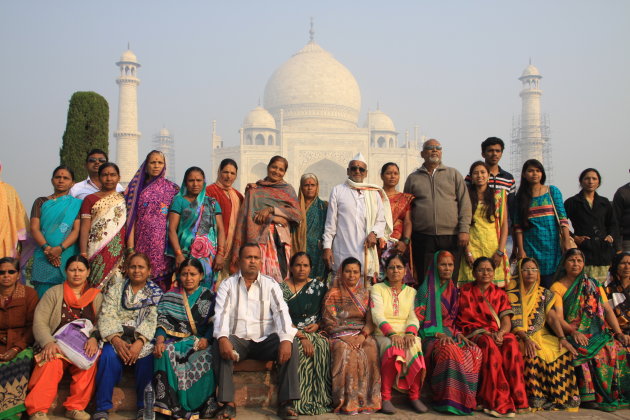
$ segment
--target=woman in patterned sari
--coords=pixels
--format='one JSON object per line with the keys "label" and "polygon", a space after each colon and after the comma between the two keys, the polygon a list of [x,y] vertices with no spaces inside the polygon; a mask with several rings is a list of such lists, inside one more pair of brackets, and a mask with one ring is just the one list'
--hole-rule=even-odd
{"label": "woman in patterned sari", "polygon": [[513,313],[506,292],[493,284],[495,268],[492,260],[486,257],[480,257],[473,263],[473,273],[476,280],[461,287],[458,299],[459,310],[457,320],[457,326],[467,338],[475,343],[482,351],[482,360],[477,401],[483,408],[485,413],[494,417],[514,417],[516,412],[525,412],[529,410],[523,373],[524,365],[516,337],[510,332]]}
{"label": "woman in patterned sari", "polygon": [[411,249],[409,245],[412,230],[411,213],[411,204],[414,198],[413,194],[397,192],[396,188],[400,179],[400,171],[398,165],[393,162],[388,162],[383,165],[380,172],[383,183],[383,189],[389,200],[392,215],[393,225],[393,230],[387,243],[386,247],[383,251],[380,259],[381,265],[380,270],[384,276],[386,272],[386,266],[384,262],[393,255],[400,253],[404,254],[407,260],[405,276],[403,282],[408,285],[415,286],[417,282],[414,276],[416,272],[412,262]]}
{"label": "woman in patterned sari", "polygon": [[298,252],[292,256],[290,263],[291,275],[280,286],[293,323],[298,330],[296,337],[299,343],[300,359],[298,374],[300,381],[300,389],[301,399],[293,402],[293,406],[301,415],[317,415],[329,412],[332,404],[331,396],[330,351],[328,341],[320,332],[321,314],[322,301],[326,292],[326,287],[320,280],[309,278],[311,266],[311,258],[306,252]]}
{"label": "woman in patterned sari", "polygon": [[584,274],[585,259],[581,249],[571,249],[564,254],[556,276],[557,280],[550,289],[562,299],[562,310],[565,317],[562,321],[564,333],[570,336],[569,340],[579,353],[572,363],[576,368],[582,406],[589,408],[598,408],[605,411],[613,411],[619,408],[627,408],[630,402],[630,368],[628,363],[626,347],[630,346],[630,336],[623,334],[616,317],[606,297],[605,293],[597,281]]}
{"label": "woman in patterned sari", "polygon": [[577,351],[567,340],[563,332],[561,322],[562,313],[558,311],[560,298],[551,291],[540,286],[540,276],[537,262],[529,257],[518,262],[518,276],[508,284],[508,296],[514,312],[512,320],[512,332],[521,340],[521,349],[524,356],[526,386],[529,404],[532,411],[545,410],[564,410],[577,412],[580,402],[579,392],[572,362],[573,356],[577,356]]}
{"label": "woman in patterned sari", "polygon": [[155,394],[154,411],[179,419],[211,418],[217,407],[214,395],[215,389],[215,380],[212,368],[212,353],[209,343],[213,330],[211,320],[214,314],[215,294],[201,283],[204,276],[202,263],[193,258],[187,258],[179,265],[178,274],[179,287],[164,294],[158,305],[158,317],[156,335],[153,387]]}
{"label": "woman in patterned sari", "polygon": [[110,281],[122,280],[121,270],[124,264],[126,209],[125,199],[122,193],[117,192],[116,187],[120,179],[120,171],[116,164],[108,162],[100,166],[98,172],[101,185],[101,191],[86,196],[80,208],[80,226],[79,243],[81,255],[89,259],[90,267],[90,272],[88,281],[90,286],[106,290]]}
{"label": "woman in patterned sari", "polygon": [[381,380],[379,368],[378,347],[376,341],[371,335],[374,329],[370,308],[369,293],[364,280],[361,276],[361,264],[355,257],[348,257],[341,263],[340,276],[335,279],[333,286],[327,293],[324,299],[322,311],[323,328],[329,337],[331,353],[332,399],[333,412],[344,414],[373,413],[381,409]]}
{"label": "woman in patterned sari", "polygon": [[127,187],[125,195],[127,209],[126,240],[128,254],[136,252],[147,255],[151,262],[153,281],[165,291],[170,289],[174,263],[173,258],[165,255],[167,230],[167,222],[168,210],[174,197],[179,190],[178,186],[165,178],[166,168],[165,156],[161,151],[153,150],[147,156]]}
{"label": "woman in patterned sari", "polygon": [[408,394],[409,401],[416,412],[424,413],[429,410],[420,398],[420,393],[426,373],[426,367],[422,351],[422,344],[418,334],[418,320],[414,311],[414,303],[416,296],[416,289],[403,283],[406,272],[406,261],[404,256],[395,254],[386,261],[386,276],[385,280],[372,286],[370,291],[372,319],[377,327],[374,336],[378,345],[381,362],[381,380],[382,412],[386,414],[394,414],[396,410],[392,402],[392,387]]}
{"label": "woman in patterned sari", "polygon": [[51,181],[54,189],[53,195],[36,198],[32,208],[30,225],[31,235],[38,246],[33,253],[31,269],[31,283],[41,299],[46,290],[55,285],[63,283],[65,279],[65,272],[64,268],[67,260],[78,252],[77,242],[79,234],[79,210],[83,201],[73,197],[69,193],[74,181],[74,172],[66,166],[59,166],[53,172]]}
{"label": "woman in patterned sari", "polygon": [[419,321],[419,332],[421,336],[432,396],[432,408],[441,412],[459,415],[470,415],[477,405],[476,398],[482,355],[480,348],[465,337],[455,326],[455,321],[458,311],[458,291],[452,279],[455,261],[454,255],[447,251],[438,251],[434,255],[432,263],[428,268],[425,281],[421,284],[416,295],[415,312]]}
{"label": "woman in patterned sari", "polygon": [[630,335],[630,252],[622,252],[613,256],[612,264],[609,272],[609,276],[605,283],[605,289],[608,300],[616,316],[621,329],[626,335]]}
{"label": "woman in patterned sari", "polygon": [[167,255],[174,256],[178,265],[187,258],[193,257],[202,264],[204,276],[203,285],[215,291],[216,274],[223,269],[225,253],[224,245],[225,239],[221,209],[216,199],[206,195],[205,188],[205,175],[202,169],[197,167],[189,167],[185,173],[184,180],[179,193],[175,196],[169,209],[168,230],[169,245],[167,249]]}
{"label": "woman in patterned sari", "polygon": [[[225,234],[225,261],[232,261],[232,256],[233,245],[236,229],[237,220],[243,200],[243,195],[232,186],[237,176],[238,167],[236,162],[232,159],[226,158],[221,161],[217,175],[217,179],[215,183],[206,187],[206,195],[215,198],[218,202],[221,208],[222,218]],[[218,274],[217,285],[217,290],[221,281],[230,276],[230,264],[224,264],[222,271]]]}
{"label": "woman in patterned sari", "polygon": [[[280,283],[287,277],[289,262],[292,252],[292,233],[304,219],[304,215],[301,210],[293,187],[284,181],[284,176],[288,167],[288,162],[283,156],[273,156],[267,167],[267,177],[254,184],[248,184],[243,205],[236,229],[234,249],[239,249],[242,244],[251,242],[258,243],[261,248],[263,256],[262,273],[273,278]],[[232,264],[236,264],[237,257],[234,253]]]}
{"label": "woman in patterned sari", "polygon": [[298,200],[302,211],[305,215],[305,223],[300,223],[297,234],[293,235],[293,252],[305,251],[310,257],[313,263],[311,271],[311,277],[319,279],[324,279],[326,269],[323,258],[322,239],[327,212],[328,203],[319,198],[319,182],[316,175],[312,173],[303,174],[300,180],[300,187],[298,195]]}
{"label": "woman in patterned sari", "polygon": [[472,265],[475,259],[482,256],[490,256],[495,265],[494,284],[503,289],[509,277],[509,263],[505,248],[508,236],[508,214],[506,190],[493,188],[489,186],[490,169],[488,165],[480,160],[471,165],[469,172],[471,183],[468,187],[469,195],[471,200],[473,217],[470,229],[470,239],[465,249],[460,266],[458,281],[459,288],[466,283],[474,281],[472,270]]}

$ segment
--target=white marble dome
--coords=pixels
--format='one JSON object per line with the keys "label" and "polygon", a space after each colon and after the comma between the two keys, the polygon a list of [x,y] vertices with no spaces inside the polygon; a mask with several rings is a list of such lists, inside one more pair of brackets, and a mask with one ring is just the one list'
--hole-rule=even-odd
{"label": "white marble dome", "polygon": [[257,106],[248,113],[243,122],[243,128],[265,128],[276,129],[276,123],[272,115],[265,109],[260,106]]}
{"label": "white marble dome", "polygon": [[364,128],[369,128],[373,130],[383,131],[387,131],[396,132],[395,127],[393,122],[391,118],[386,114],[380,110],[376,110],[368,113],[368,118],[364,124]]}
{"label": "white marble dome", "polygon": [[530,64],[529,64],[522,73],[521,78],[534,76],[535,77],[542,77],[538,69],[534,65]]}
{"label": "white marble dome", "polygon": [[361,105],[361,96],[359,87],[354,77],[349,70],[329,53],[312,40],[276,70],[268,81],[264,92],[264,106],[274,117],[277,122],[280,118],[280,110],[283,110],[284,125],[291,126],[317,125],[321,128],[356,128]]}
{"label": "white marble dome", "polygon": [[140,67],[136,55],[130,50],[125,50],[127,51],[123,52],[118,63],[116,64],[125,63],[133,63]]}

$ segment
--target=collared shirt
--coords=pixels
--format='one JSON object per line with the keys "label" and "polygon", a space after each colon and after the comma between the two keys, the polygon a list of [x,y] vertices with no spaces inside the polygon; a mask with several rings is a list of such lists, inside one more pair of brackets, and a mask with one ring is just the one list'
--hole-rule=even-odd
{"label": "collared shirt", "polygon": [[[488,185],[493,188],[506,190],[509,196],[514,196],[516,189],[516,183],[513,175],[508,172],[504,170],[499,166],[497,175],[489,174]],[[468,186],[470,186],[472,182],[470,174],[465,177],[465,181]]]}
{"label": "collared shirt", "polygon": [[248,290],[240,271],[222,282],[217,293],[215,306],[214,335],[217,339],[234,335],[240,338],[257,342],[261,342],[274,333],[278,334],[280,341],[293,341],[297,329],[293,327],[288,308],[279,285],[274,279],[260,273]]}
{"label": "collared shirt", "polygon": [[[92,194],[101,190],[101,188],[94,184],[89,177],[87,179],[76,184],[71,188],[70,193],[73,197],[83,200],[86,196]],[[124,192],[124,188],[121,184],[117,184],[116,189],[117,192]]]}

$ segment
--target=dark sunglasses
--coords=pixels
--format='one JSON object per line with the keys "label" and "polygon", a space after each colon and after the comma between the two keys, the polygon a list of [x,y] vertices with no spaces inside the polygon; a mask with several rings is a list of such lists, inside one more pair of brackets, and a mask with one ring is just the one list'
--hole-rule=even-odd
{"label": "dark sunglasses", "polygon": [[442,150],[442,146],[428,145],[430,146],[427,146],[423,147],[423,150],[432,151],[440,151]]}
{"label": "dark sunglasses", "polygon": [[0,270],[0,275],[4,275],[7,274],[7,273],[12,275],[17,273],[17,270],[12,269],[10,270]]}
{"label": "dark sunglasses", "polygon": [[86,160],[90,163],[96,163],[94,162],[106,163],[107,161],[107,159],[103,158],[95,158],[91,157]]}
{"label": "dark sunglasses", "polygon": [[363,173],[367,171],[367,169],[362,167],[356,166],[352,166],[348,168],[351,172],[357,171],[361,171],[359,172]]}

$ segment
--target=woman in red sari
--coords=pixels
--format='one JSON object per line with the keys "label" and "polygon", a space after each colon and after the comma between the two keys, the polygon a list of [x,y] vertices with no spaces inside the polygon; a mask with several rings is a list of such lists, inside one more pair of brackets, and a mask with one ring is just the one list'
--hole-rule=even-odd
{"label": "woman in red sari", "polygon": [[493,284],[495,267],[492,260],[486,257],[480,257],[473,262],[473,272],[475,282],[466,284],[460,289],[457,325],[464,335],[481,349],[483,356],[477,401],[483,408],[485,413],[495,417],[513,417],[517,411],[522,412],[529,411],[524,376],[524,363],[516,337],[510,331],[513,312],[506,292]]}
{"label": "woman in red sari", "polygon": [[[243,195],[234,188],[232,186],[237,177],[238,165],[233,159],[227,158],[222,160],[219,166],[216,182],[206,187],[206,196],[215,198],[219,203],[222,212],[222,216],[225,235],[225,259],[229,262],[232,258],[232,246],[235,236],[237,220],[243,200]],[[230,264],[225,264],[224,268],[218,275],[216,288],[221,282],[231,274]]]}
{"label": "woman in red sari", "polygon": [[[238,250],[242,244],[250,242],[258,243],[262,251],[263,257],[263,263],[261,273],[270,276],[280,283],[284,281],[288,274],[289,261],[292,253],[292,232],[296,230],[297,225],[303,221],[304,215],[301,209],[294,188],[283,179],[288,167],[288,162],[283,156],[273,156],[267,167],[267,177],[253,184],[249,184],[245,193],[244,203],[239,216],[232,248]],[[235,267],[237,255],[233,254],[232,261]]]}
{"label": "woman in red sari", "polygon": [[404,254],[408,262],[406,266],[406,273],[402,283],[406,284],[416,286],[417,282],[414,276],[415,272],[412,261],[411,253],[410,240],[412,229],[411,215],[410,211],[412,202],[414,198],[413,194],[397,192],[396,188],[400,179],[400,173],[398,165],[393,162],[388,162],[383,165],[380,172],[383,183],[383,188],[389,200],[392,214],[393,227],[393,231],[387,244],[381,255],[381,272],[383,273],[387,270],[383,263],[392,256],[399,253]]}

